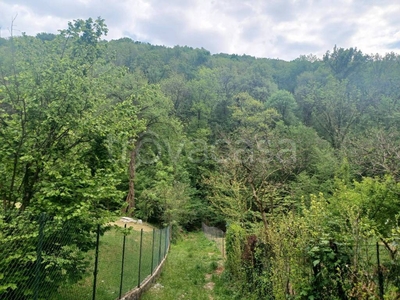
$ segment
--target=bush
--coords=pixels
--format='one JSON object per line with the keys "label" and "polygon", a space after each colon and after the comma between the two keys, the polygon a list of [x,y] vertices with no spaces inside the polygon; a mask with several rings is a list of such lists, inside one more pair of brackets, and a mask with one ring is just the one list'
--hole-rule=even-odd
{"label": "bush", "polygon": [[95,232],[79,219],[63,220],[47,216],[43,214],[38,217],[28,212],[21,213],[13,211],[1,214],[0,229],[0,278],[2,278],[0,288],[0,299],[30,299],[33,295],[37,295],[39,299],[46,299],[56,292],[59,286],[64,283],[74,283],[84,277],[87,271],[88,263],[86,255],[87,251],[94,248],[95,242]]}
{"label": "bush", "polygon": [[242,253],[244,248],[244,244],[246,233],[244,229],[239,225],[234,223],[229,225],[227,229],[226,236],[226,270],[233,280],[239,280],[243,279],[242,260]]}

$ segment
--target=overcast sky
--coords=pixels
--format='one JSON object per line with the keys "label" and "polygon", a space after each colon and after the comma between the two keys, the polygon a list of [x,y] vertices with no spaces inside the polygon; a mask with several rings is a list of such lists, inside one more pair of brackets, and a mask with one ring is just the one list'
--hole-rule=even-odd
{"label": "overcast sky", "polygon": [[57,33],[57,29],[64,29],[70,20],[101,17],[105,19],[109,29],[108,39],[117,39],[123,37],[129,37],[135,40],[166,46],[185,45],[197,48],[203,47],[213,53],[225,53],[246,54],[258,57],[279,58],[287,60],[295,59],[301,55],[314,54],[320,57],[328,50],[332,49],[335,44],[339,47],[356,47],[367,54],[377,53],[400,52],[400,1],[395,0],[229,0],[0,0],[0,18],[1,36],[6,37],[10,35],[11,20],[15,17],[13,34],[25,32],[29,35],[45,32]]}

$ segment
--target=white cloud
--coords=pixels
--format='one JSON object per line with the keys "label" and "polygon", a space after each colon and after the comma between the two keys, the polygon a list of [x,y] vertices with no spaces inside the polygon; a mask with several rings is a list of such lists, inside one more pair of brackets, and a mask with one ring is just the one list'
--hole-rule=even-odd
{"label": "white cloud", "polygon": [[395,14],[398,16],[400,13],[400,7],[399,3],[394,5],[389,5],[385,7],[381,7],[375,6],[370,8],[362,17],[358,19],[359,26],[359,30],[352,38],[351,42],[360,49],[367,53],[385,52],[389,52],[394,50],[389,48],[389,45],[394,43],[400,41],[400,31],[399,24],[392,24],[390,18],[387,18],[388,15]]}
{"label": "white cloud", "polygon": [[18,15],[14,23],[15,33],[23,32],[32,35],[42,32],[56,33],[58,29],[63,29],[71,19],[104,17],[109,28],[108,38],[115,39],[128,36],[142,41],[170,46],[178,45],[196,47],[203,47],[214,53],[223,52],[286,59],[293,59],[303,54],[313,53],[320,56],[336,44],[340,47],[356,47],[366,53],[379,52],[383,54],[400,47],[400,22],[398,18],[400,6],[389,0],[366,0],[362,1],[340,0],[334,2],[322,0],[206,0],[121,0],[117,1],[105,0],[35,0],[0,0],[0,19],[1,35],[6,36],[13,17]]}

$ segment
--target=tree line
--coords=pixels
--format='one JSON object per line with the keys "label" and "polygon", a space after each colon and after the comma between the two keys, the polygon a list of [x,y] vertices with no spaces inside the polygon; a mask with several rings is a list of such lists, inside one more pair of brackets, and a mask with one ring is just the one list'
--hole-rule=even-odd
{"label": "tree line", "polygon": [[[104,19],[72,21],[57,34],[45,33],[0,38],[0,197],[3,229],[11,220],[7,215],[29,211],[34,214],[41,212],[74,219],[76,226],[92,227],[120,211],[159,224],[171,224],[189,230],[200,228],[202,220],[231,232],[227,268],[231,281],[241,281],[241,297],[257,289],[257,297],[313,297],[317,299],[358,297],[369,279],[356,280],[356,274],[362,270],[356,249],[363,240],[379,240],[391,254],[392,262],[396,260],[399,235],[400,187],[400,121],[400,56],[395,53],[368,55],[356,48],[343,49],[335,46],[320,59],[312,55],[305,55],[289,62],[277,59],[257,58],[246,55],[212,54],[203,48],[153,46],[126,38],[109,41],[103,39],[108,32]],[[295,257],[300,251],[308,260],[291,266],[289,257],[279,255],[283,250]],[[332,267],[346,261],[350,268],[340,274]],[[303,266],[312,264],[316,274],[308,275]],[[390,284],[394,294],[400,287],[398,278]],[[276,266],[266,259],[273,256]]]}

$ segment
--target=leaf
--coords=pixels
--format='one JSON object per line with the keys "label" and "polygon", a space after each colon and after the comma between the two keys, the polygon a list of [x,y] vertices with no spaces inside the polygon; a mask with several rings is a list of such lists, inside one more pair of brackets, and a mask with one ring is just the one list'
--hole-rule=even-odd
{"label": "leaf", "polygon": [[11,284],[1,285],[0,286],[0,293],[5,291],[9,289],[13,290],[17,289],[17,285],[15,284],[9,283]]}
{"label": "leaf", "polygon": [[328,256],[328,258],[333,260],[335,257],[335,253],[329,253]]}
{"label": "leaf", "polygon": [[320,265],[320,260],[315,260],[314,259],[313,264],[314,267],[318,265],[319,263]]}

